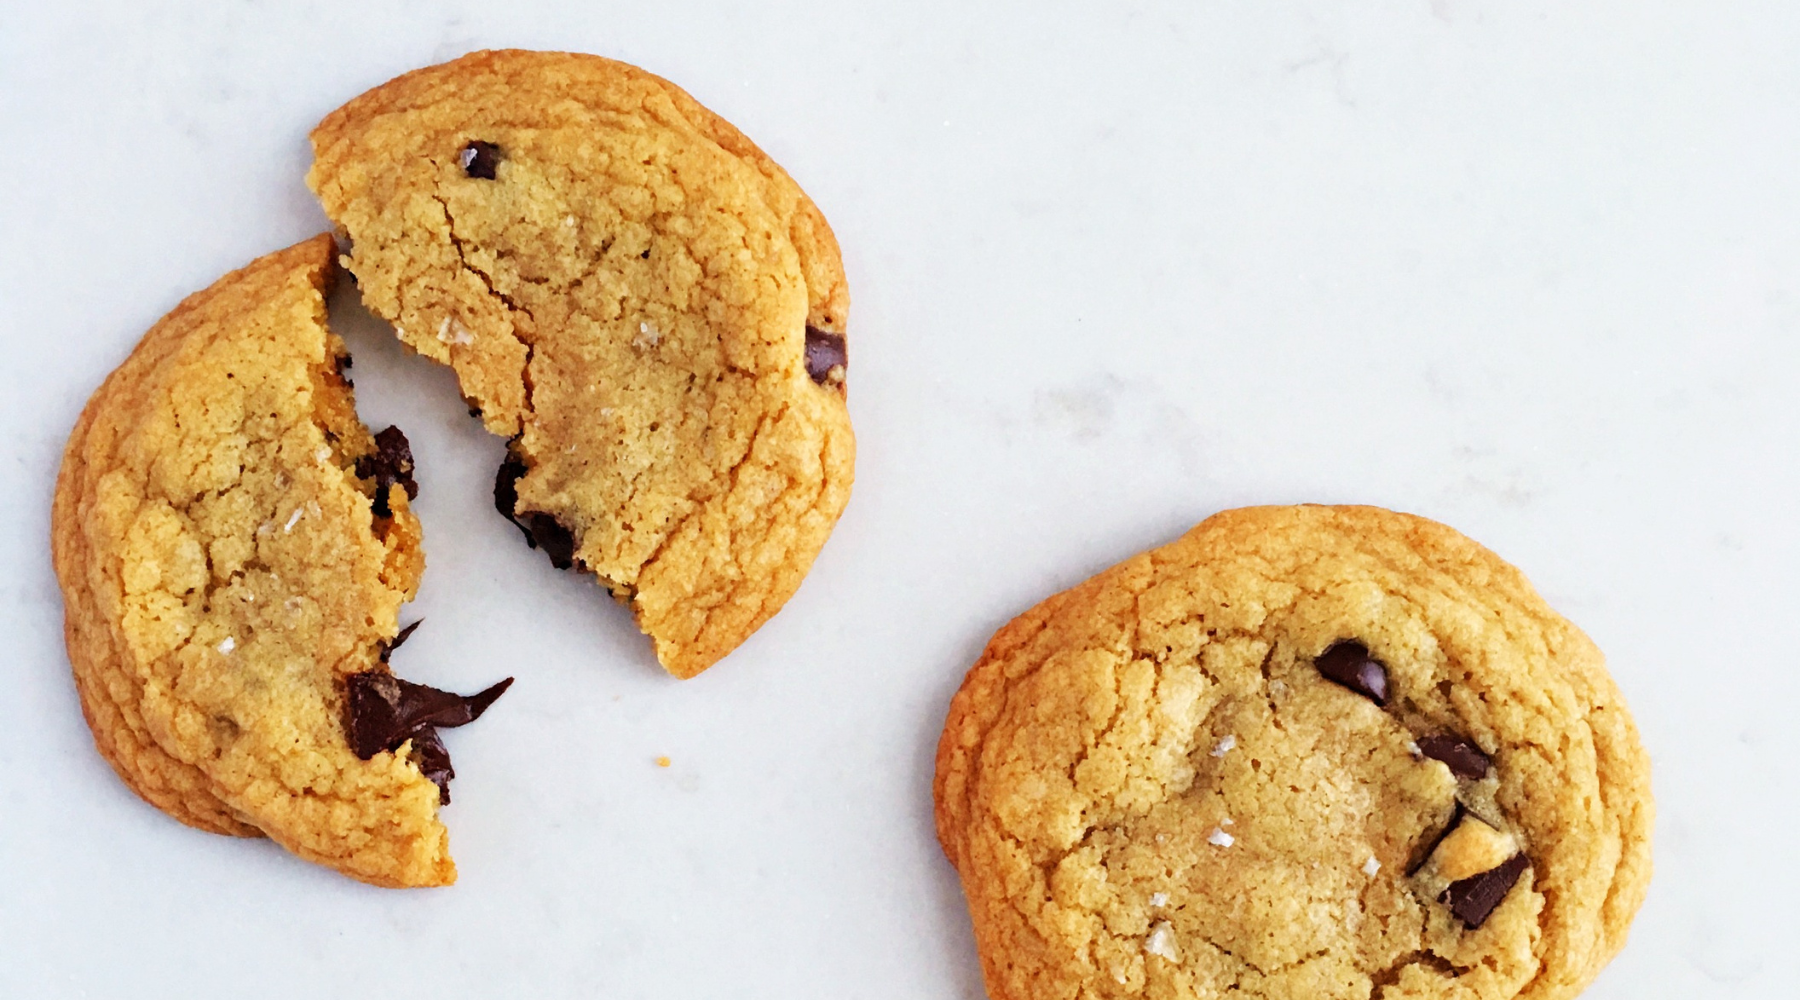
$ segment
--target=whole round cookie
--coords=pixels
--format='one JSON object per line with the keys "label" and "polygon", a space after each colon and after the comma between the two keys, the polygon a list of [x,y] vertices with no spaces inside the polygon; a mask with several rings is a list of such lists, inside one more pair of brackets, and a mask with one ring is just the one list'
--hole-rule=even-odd
{"label": "whole round cookie", "polygon": [[741,133],[669,82],[622,63],[580,53],[481,52],[390,80],[329,115],[312,133],[316,161],[307,179],[330,216],[354,243],[349,265],[371,310],[393,324],[402,342],[455,370],[463,392],[489,429],[512,442],[496,485],[496,503],[558,567],[583,567],[632,609],[666,670],[693,677],[734,648],[781,607],[799,585],[849,497],[855,448],[845,403],[847,287],[835,240],[822,215],[793,181]]}
{"label": "whole round cookie", "polygon": [[1578,629],[1550,609],[1517,570],[1445,525],[1372,507],[1242,508],[1213,516],[1175,542],[1132,558],[1024,613],[996,634],[954,698],[938,752],[934,790],[939,838],[963,880],[988,988],[995,1000],[1109,997],[1566,998],[1580,991],[1622,945],[1650,878],[1649,762],[1598,650]]}
{"label": "whole round cookie", "polygon": [[200,829],[242,836],[266,834],[295,853],[370,883],[395,886],[444,885],[456,878],[438,811],[451,771],[437,728],[471,721],[504,685],[469,700],[393,678],[385,663],[396,644],[398,608],[415,593],[423,566],[419,523],[408,507],[413,465],[404,435],[391,428],[374,437],[356,418],[343,344],[326,328],[324,294],[334,274],[332,237],[325,234],[256,261],[190,297],[155,325],[91,398],[70,437],[57,484],[52,517],[53,560],[65,599],[66,640],[80,699],[98,748],[129,787],[169,815]]}

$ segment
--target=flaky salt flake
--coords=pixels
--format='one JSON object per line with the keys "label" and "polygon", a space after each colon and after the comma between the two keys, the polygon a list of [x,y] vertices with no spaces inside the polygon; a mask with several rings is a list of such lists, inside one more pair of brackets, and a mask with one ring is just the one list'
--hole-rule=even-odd
{"label": "flaky salt flake", "polygon": [[1180,962],[1180,957],[1172,927],[1168,921],[1158,921],[1152,928],[1146,939],[1144,947],[1146,952],[1173,962]]}
{"label": "flaky salt flake", "polygon": [[331,457],[332,451],[329,446],[321,446],[315,453],[315,459],[321,463],[328,461]]}
{"label": "flaky salt flake", "polygon": [[301,518],[303,514],[303,510],[297,506],[287,520],[283,528],[283,533],[290,533]]}
{"label": "flaky salt flake", "polygon": [[1410,755],[1416,759],[1420,758],[1424,755],[1422,749],[1416,741],[1409,740],[1405,746]]}
{"label": "flaky salt flake", "polygon": [[1375,877],[1382,867],[1380,862],[1372,855],[1362,865],[1362,870],[1367,877]]}
{"label": "flaky salt flake", "polygon": [[639,349],[654,348],[660,343],[662,332],[653,324],[647,321],[639,323],[639,332],[633,340],[633,346]]}
{"label": "flaky salt flake", "polygon": [[1166,906],[1169,900],[1168,894],[1164,892],[1157,892],[1152,894],[1149,900],[1149,905],[1154,908],[1160,908]]}
{"label": "flaky salt flake", "polygon": [[1215,758],[1222,758],[1230,751],[1235,748],[1237,741],[1235,735],[1228,734],[1219,740],[1210,752],[1210,755]]}
{"label": "flaky salt flake", "polygon": [[229,655],[236,647],[236,643],[233,637],[228,636],[223,641],[218,644],[217,649],[219,653]]}
{"label": "flaky salt flake", "polygon": [[1220,828],[1215,827],[1207,837],[1209,843],[1219,847],[1226,848],[1232,846],[1236,840],[1234,836]]}

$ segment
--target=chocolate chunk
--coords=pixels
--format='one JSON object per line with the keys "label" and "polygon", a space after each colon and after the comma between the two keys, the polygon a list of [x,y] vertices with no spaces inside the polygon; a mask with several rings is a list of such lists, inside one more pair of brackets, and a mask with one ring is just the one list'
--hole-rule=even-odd
{"label": "chocolate chunk", "polygon": [[468,177],[482,179],[495,179],[498,164],[502,157],[500,146],[485,141],[475,140],[468,143],[459,153],[459,162]]}
{"label": "chocolate chunk", "polygon": [[392,517],[392,512],[388,498],[391,487],[397,483],[405,490],[409,500],[418,496],[418,485],[413,476],[414,463],[407,438],[397,427],[391,426],[375,435],[376,454],[359,457],[355,465],[356,475],[361,478],[372,478],[377,482],[372,512],[379,518]]}
{"label": "chocolate chunk", "polygon": [[1388,674],[1385,666],[1371,656],[1366,646],[1354,640],[1336,642],[1315,660],[1315,667],[1324,677],[1367,697],[1379,705],[1386,705],[1389,694]]}
{"label": "chocolate chunk", "polygon": [[387,662],[392,652],[400,648],[409,637],[422,623],[424,619],[419,619],[401,629],[394,639],[383,642],[379,650],[379,658],[381,662]]}
{"label": "chocolate chunk", "polygon": [[[515,514],[518,500],[517,483],[528,471],[527,467],[509,452],[506,458],[498,469],[494,489],[495,508],[508,519],[518,524]],[[531,537],[529,529],[519,525],[530,541]]]}
{"label": "chocolate chunk", "polygon": [[577,547],[573,532],[550,514],[538,512],[518,513],[517,483],[529,469],[510,452],[497,473],[494,491],[496,509],[519,527],[531,548],[544,550],[556,569],[570,569],[574,564],[574,554]]}
{"label": "chocolate chunk", "polygon": [[1491,760],[1472,742],[1446,734],[1424,736],[1416,741],[1423,756],[1445,763],[1456,777],[1472,780],[1479,780],[1486,777],[1492,770]]}
{"label": "chocolate chunk", "polygon": [[529,530],[534,546],[543,550],[556,569],[568,569],[573,566],[576,543],[573,533],[555,517],[542,513],[531,513],[524,516],[530,526]]}
{"label": "chocolate chunk", "polygon": [[826,332],[807,325],[805,332],[805,362],[808,374],[817,384],[843,383],[847,366],[847,347],[845,338],[842,334]]}
{"label": "chocolate chunk", "polygon": [[1517,854],[1493,869],[1450,884],[1439,898],[1470,929],[1479,928],[1503,899],[1530,863],[1524,854]]}
{"label": "chocolate chunk", "polygon": [[383,671],[375,670],[351,675],[347,679],[348,729],[353,750],[365,761],[383,750],[393,750],[425,727],[456,727],[475,721],[513,682],[508,678],[475,695],[464,696],[403,680]]}
{"label": "chocolate chunk", "polygon": [[[449,803],[447,783],[454,774],[447,751],[437,732],[438,727],[456,727],[474,721],[512,684],[510,677],[472,696],[463,696],[398,679],[385,671],[375,670],[346,677],[347,698],[346,727],[351,748],[364,761],[383,751],[394,751],[411,738],[413,760],[425,775],[440,786],[440,802]],[[398,645],[406,633],[402,633],[388,649]]]}
{"label": "chocolate chunk", "polygon": [[424,776],[438,785],[440,789],[440,804],[450,804],[448,784],[455,774],[448,751],[441,739],[436,728],[428,727],[413,737],[411,758]]}

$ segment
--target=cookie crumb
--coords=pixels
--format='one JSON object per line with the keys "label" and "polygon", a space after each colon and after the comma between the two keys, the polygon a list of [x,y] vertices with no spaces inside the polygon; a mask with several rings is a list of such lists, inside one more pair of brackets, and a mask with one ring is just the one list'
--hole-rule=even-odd
{"label": "cookie crumb", "polygon": [[1167,905],[1170,896],[1165,892],[1157,892],[1152,894],[1149,900],[1149,905],[1154,908],[1161,908]]}
{"label": "cookie crumb", "polygon": [[1180,958],[1171,924],[1167,921],[1159,921],[1152,928],[1146,939],[1144,947],[1147,953],[1158,956],[1173,962],[1179,962]]}
{"label": "cookie crumb", "polygon": [[233,637],[228,636],[216,647],[219,653],[229,655],[236,647],[236,643]]}
{"label": "cookie crumb", "polygon": [[655,760],[656,767],[667,768],[671,766],[671,759],[667,756],[658,756]]}
{"label": "cookie crumb", "polygon": [[1215,758],[1222,758],[1230,751],[1235,748],[1237,742],[1235,735],[1228,734],[1219,740],[1210,752],[1210,755]]}
{"label": "cookie crumb", "polygon": [[1224,848],[1232,846],[1235,841],[1235,837],[1221,828],[1215,827],[1208,836],[1207,840],[1211,844]]}
{"label": "cookie crumb", "polygon": [[1365,875],[1372,878],[1376,876],[1382,867],[1380,862],[1372,855],[1362,865],[1362,870]]}

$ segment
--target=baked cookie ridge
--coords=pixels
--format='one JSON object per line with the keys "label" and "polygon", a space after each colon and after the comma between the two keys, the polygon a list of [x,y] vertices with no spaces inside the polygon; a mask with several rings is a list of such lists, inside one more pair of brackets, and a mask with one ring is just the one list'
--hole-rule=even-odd
{"label": "baked cookie ridge", "polygon": [[393,429],[372,436],[355,415],[344,346],[326,327],[324,295],[334,277],[334,240],[326,234],[258,260],[190,297],[156,325],[89,401],[67,446],[52,513],[52,556],[63,591],[70,662],[97,747],[134,792],[179,820],[214,832],[269,836],[295,853],[376,885],[447,885],[456,875],[437,808],[444,793],[432,776],[435,733],[416,728],[375,752],[359,755],[350,744],[360,721],[345,702],[358,678],[384,677],[400,605],[414,596],[423,567],[419,525],[408,504],[412,462],[403,436]]}
{"label": "baked cookie ridge", "polygon": [[393,323],[402,342],[455,370],[464,394],[490,430],[509,439],[509,457],[496,480],[496,504],[556,566],[584,568],[632,608],[666,670],[690,678],[736,647],[792,596],[848,500],[855,447],[844,395],[848,295],[836,241],[822,215],[788,175],[737,130],[667,81],[625,64],[590,55],[515,51],[479,52],[401,76],[333,111],[313,132],[315,163],[307,178],[331,218],[353,241],[350,266],[372,311]]}
{"label": "baked cookie ridge", "polygon": [[934,794],[940,839],[964,882],[989,991],[997,998],[1154,995],[1570,997],[1582,989],[1620,946],[1649,876],[1649,765],[1599,653],[1580,631],[1549,609],[1517,571],[1450,528],[1371,507],[1228,510],[1166,546],[1132,558],[1033,609],[999,631],[954,698],[939,749]]}

